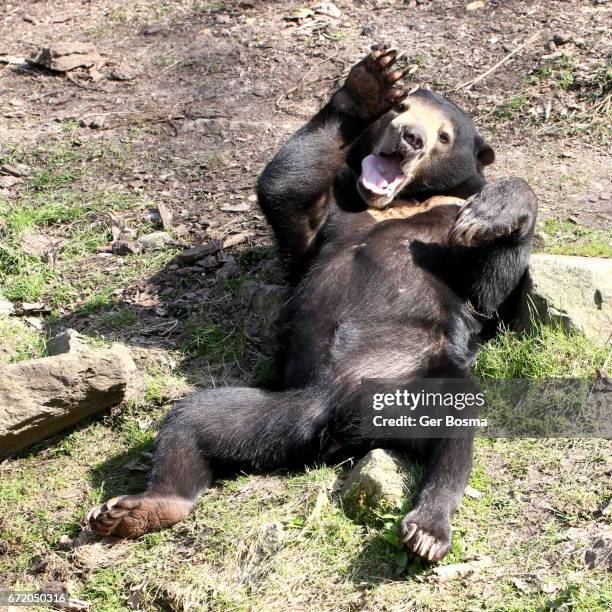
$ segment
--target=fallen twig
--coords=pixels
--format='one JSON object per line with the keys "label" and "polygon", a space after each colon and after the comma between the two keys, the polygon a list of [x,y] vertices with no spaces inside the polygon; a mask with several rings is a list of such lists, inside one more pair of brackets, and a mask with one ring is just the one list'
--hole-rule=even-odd
{"label": "fallen twig", "polygon": [[454,90],[456,91],[461,89],[470,87],[484,79],[508,61],[508,60],[534,42],[540,36],[541,32],[538,31],[515,49],[509,53],[497,63],[477,77],[459,85]]}

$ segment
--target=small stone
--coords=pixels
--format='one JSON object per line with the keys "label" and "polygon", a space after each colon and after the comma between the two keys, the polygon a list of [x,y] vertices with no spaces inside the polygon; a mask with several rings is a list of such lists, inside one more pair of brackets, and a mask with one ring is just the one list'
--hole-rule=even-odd
{"label": "small stone", "polygon": [[442,582],[453,579],[460,578],[479,571],[489,566],[493,563],[493,559],[489,556],[483,555],[474,560],[469,562],[446,565],[438,566],[433,569],[433,573],[438,582]]}
{"label": "small stone", "polygon": [[19,307],[19,314],[45,314],[51,311],[43,302],[34,302],[32,303],[22,302]]}
{"label": "small stone", "polygon": [[231,235],[224,239],[222,244],[223,248],[230,248],[239,244],[246,241],[250,234],[243,232],[244,233],[235,234]]}
{"label": "small stone", "polygon": [[29,175],[31,171],[29,167],[24,164],[2,164],[0,167],[0,174],[10,175],[18,178],[30,176]]}
{"label": "small stone", "polygon": [[282,548],[286,539],[287,535],[282,523],[273,523],[265,524],[260,528],[255,536],[254,541],[244,548],[240,557],[240,576],[242,580],[247,581],[255,580],[261,576],[263,567],[265,567],[266,561],[278,553]]}
{"label": "small stone", "polygon": [[13,303],[7,300],[0,293],[0,317],[5,316],[9,316],[15,313],[15,309]]}
{"label": "small stone", "polygon": [[150,24],[152,25],[145,26],[141,31],[141,33],[145,36],[152,36],[160,33],[164,30],[161,24]]}
{"label": "small stone", "polygon": [[117,240],[112,244],[111,249],[114,254],[119,256],[123,256],[131,254],[136,254],[142,251],[143,247],[141,243],[135,241]]}
{"label": "small stone", "polygon": [[129,81],[134,79],[141,74],[143,69],[142,66],[135,64],[131,64],[125,61],[124,61],[111,71],[108,77],[109,80],[120,81]]}
{"label": "small stone", "polygon": [[284,20],[291,21],[298,21],[306,19],[310,17],[314,17],[315,14],[313,10],[305,8],[298,8],[295,12],[290,15],[282,17]]}
{"label": "small stone", "polygon": [[75,329],[68,329],[60,334],[50,339],[47,344],[47,352],[50,356],[54,356],[67,353],[73,351],[82,350],[88,346],[83,342],[83,338]]}
{"label": "small stone", "polygon": [[72,538],[66,534],[64,534],[58,539],[58,543],[59,547],[65,550],[70,549],[72,546],[74,542]]}
{"label": "small stone", "polygon": [[469,485],[467,485],[464,492],[466,496],[467,496],[474,499],[478,499],[482,497],[482,493],[473,487]]}
{"label": "small stone", "polygon": [[374,449],[362,458],[352,470],[343,486],[340,494],[345,511],[349,516],[360,517],[396,510],[401,506],[405,498],[414,490],[417,479],[414,471],[409,470],[408,466],[400,455],[380,449]]}
{"label": "small stone", "polygon": [[161,217],[157,209],[148,209],[145,214],[145,220],[153,225],[158,226],[162,225]]}
{"label": "small stone", "polygon": [[176,256],[177,261],[182,264],[191,264],[209,255],[212,255],[220,251],[221,247],[220,241],[211,241],[208,243],[187,249]]}
{"label": "small stone", "polygon": [[476,0],[472,2],[469,2],[465,7],[467,11],[473,11],[478,10],[484,8],[485,4],[485,2],[481,0]]}
{"label": "small stone", "polygon": [[223,264],[218,272],[218,275],[223,278],[231,278],[236,277],[240,275],[240,269],[233,256],[225,254],[219,261]]}
{"label": "small stone", "polygon": [[342,13],[340,9],[334,4],[330,2],[324,2],[314,7],[313,9],[315,13],[331,17],[332,18],[337,18],[341,17]]}
{"label": "small stone", "polygon": [[278,321],[287,296],[287,288],[281,285],[277,285],[249,282],[241,286],[239,292],[241,296],[245,301],[250,312],[259,317],[258,328],[261,341],[261,351],[267,355],[274,354],[278,346]]}
{"label": "small stone", "polygon": [[552,38],[553,43],[558,46],[562,46],[570,42],[571,42],[571,37],[568,35],[561,33],[555,33]]}
{"label": "small stone", "polygon": [[172,239],[172,237],[167,232],[159,231],[143,235],[136,241],[146,250],[152,250],[154,251],[163,250]]}
{"label": "small stone", "polygon": [[67,72],[75,69],[81,67],[87,68],[98,67],[102,64],[102,60],[95,46],[91,43],[71,42],[53,43],[47,47],[43,47],[39,52],[28,61],[32,64],[42,66],[52,71],[61,72]]}
{"label": "small stone", "polygon": [[79,122],[80,127],[87,127],[93,129],[102,129],[106,122],[106,116],[102,115],[91,115],[81,118]]}
{"label": "small stone", "polygon": [[34,329],[38,331],[44,331],[45,327],[45,323],[44,323],[43,319],[36,317],[29,316],[21,317],[21,319],[25,324]]}
{"label": "small stone", "polygon": [[10,175],[2,175],[0,178],[0,188],[8,189],[23,182],[23,179]]}
{"label": "small stone", "polygon": [[237,204],[229,204],[222,206],[220,210],[224,212],[230,212],[235,213],[248,212],[252,207],[247,203],[239,203]]}
{"label": "small stone", "polygon": [[164,203],[158,203],[157,208],[163,229],[167,231],[170,231],[172,227],[172,214],[168,208]]}
{"label": "small stone", "polygon": [[374,26],[370,25],[366,25],[362,27],[360,34],[362,36],[372,36],[375,30]]}
{"label": "small stone", "polygon": [[584,561],[588,568],[591,569],[601,568],[610,571],[612,570],[612,532],[605,532],[593,542],[593,544],[584,552]]}

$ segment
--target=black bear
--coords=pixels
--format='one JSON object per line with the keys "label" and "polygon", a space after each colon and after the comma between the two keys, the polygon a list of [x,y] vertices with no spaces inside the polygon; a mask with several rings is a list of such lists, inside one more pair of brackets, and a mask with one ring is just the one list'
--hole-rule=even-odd
{"label": "black bear", "polygon": [[[273,229],[294,288],[285,308],[282,341],[282,390],[231,388],[198,391],[177,403],[161,425],[148,487],[142,494],[117,497],[88,513],[89,524],[101,534],[130,538],[183,520],[194,508],[198,494],[212,483],[213,475],[232,469],[265,469],[324,461],[341,449],[354,454],[372,446],[359,436],[359,389],[361,378],[393,378],[409,381],[422,377],[467,377],[485,326],[506,304],[521,281],[528,264],[537,209],[535,196],[526,183],[517,178],[485,183],[483,168],[494,161],[493,149],[481,138],[469,116],[443,96],[421,88],[409,94],[401,84],[402,72],[393,69],[397,52],[375,45],[370,54],[352,68],[346,80],[327,105],[291,137],[265,169],[258,182],[258,200]],[[466,438],[424,440],[414,443],[404,439],[385,441],[387,447],[415,451],[427,461],[427,469],[412,509],[402,521],[402,537],[408,549],[428,560],[442,559],[452,544],[450,520],[465,487],[472,464],[472,439]]]}

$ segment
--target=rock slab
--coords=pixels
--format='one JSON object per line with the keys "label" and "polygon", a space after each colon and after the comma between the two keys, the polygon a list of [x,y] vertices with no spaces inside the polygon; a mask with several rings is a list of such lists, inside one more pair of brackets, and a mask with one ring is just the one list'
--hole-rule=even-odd
{"label": "rock slab", "polygon": [[97,51],[96,47],[90,43],[72,42],[59,42],[43,48],[34,56],[29,61],[33,64],[41,66],[56,72],[67,72],[79,67],[90,68],[97,68],[101,63],[101,57]]}
{"label": "rock slab", "polygon": [[598,342],[605,343],[612,333],[612,260],[604,258],[541,254],[534,254],[531,258],[529,273],[522,302],[521,320],[527,327],[533,315],[546,322],[558,321],[567,329],[579,331]]}
{"label": "rock slab", "polygon": [[124,398],[136,367],[126,347],[116,344],[104,349],[94,349],[79,341],[74,331],[50,341],[54,352],[67,351],[50,357],[19,362],[0,367],[0,457],[5,457],[80,421],[85,418],[121,402]]}

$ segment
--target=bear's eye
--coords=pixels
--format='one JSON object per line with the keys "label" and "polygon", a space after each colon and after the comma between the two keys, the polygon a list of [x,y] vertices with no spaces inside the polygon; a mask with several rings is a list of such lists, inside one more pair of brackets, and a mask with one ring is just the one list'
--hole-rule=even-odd
{"label": "bear's eye", "polygon": [[402,101],[397,104],[395,108],[397,112],[404,112],[408,110],[409,110],[410,106],[406,101]]}
{"label": "bear's eye", "polygon": [[439,139],[442,143],[446,144],[450,143],[450,135],[446,132],[441,132],[439,135]]}

